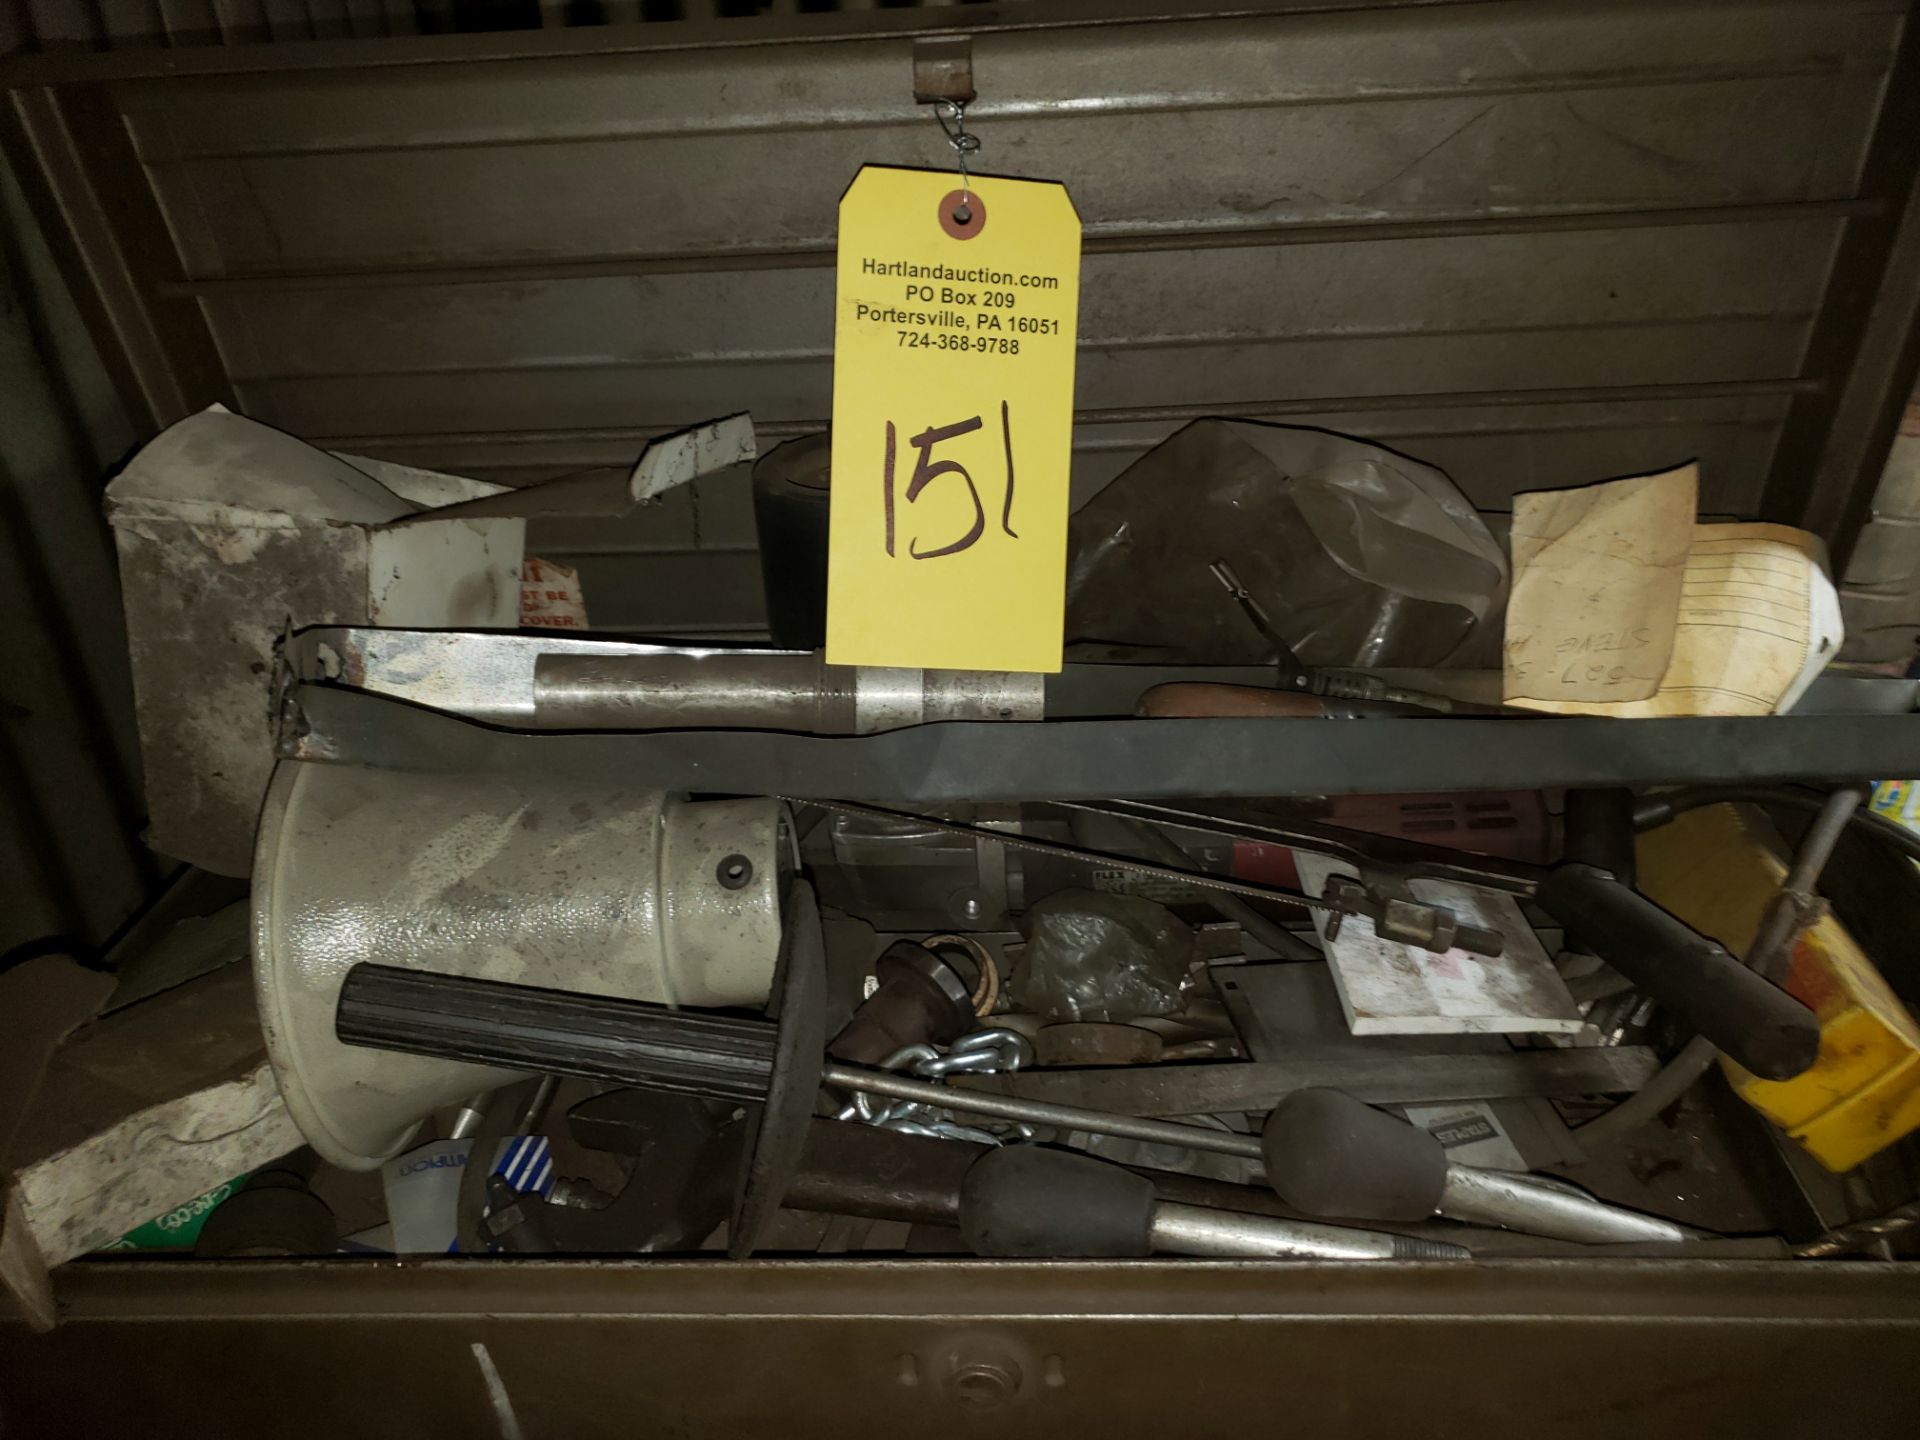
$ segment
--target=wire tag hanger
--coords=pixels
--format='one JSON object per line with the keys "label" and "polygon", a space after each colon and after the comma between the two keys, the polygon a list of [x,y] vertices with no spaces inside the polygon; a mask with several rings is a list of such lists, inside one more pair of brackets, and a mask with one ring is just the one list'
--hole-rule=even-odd
{"label": "wire tag hanger", "polygon": [[969,168],[969,157],[980,152],[981,138],[965,129],[965,102],[943,99],[934,104],[934,114],[949,145],[955,153],[960,179],[961,200],[953,218],[963,226],[972,220]]}

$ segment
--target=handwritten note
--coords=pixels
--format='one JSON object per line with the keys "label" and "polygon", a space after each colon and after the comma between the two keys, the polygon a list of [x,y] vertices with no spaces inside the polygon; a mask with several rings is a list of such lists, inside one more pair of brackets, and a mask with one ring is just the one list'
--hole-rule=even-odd
{"label": "handwritten note", "polygon": [[1790,527],[1762,524],[1696,525],[1675,624],[1672,656],[1658,692],[1647,700],[1610,705],[1568,705],[1555,707],[1569,712],[1634,717],[1767,715],[1789,709],[1837,653],[1844,635],[1836,590],[1819,563],[1821,546],[1813,536]]}
{"label": "handwritten note", "polygon": [[[1569,670],[1560,646],[1579,626],[1516,628],[1510,615],[1506,680],[1508,702],[1528,709],[1632,718],[1702,715],[1765,715],[1788,710],[1837,653],[1844,635],[1836,590],[1823,568],[1821,543],[1805,531],[1766,523],[1692,524],[1679,528],[1689,541],[1667,603],[1647,610],[1648,643],[1630,646],[1624,655],[1666,655],[1653,692],[1634,696],[1623,681],[1608,698],[1593,699],[1554,687]],[[1519,526],[1516,516],[1514,598],[1519,600],[1526,579]],[[1552,559],[1550,546],[1529,543],[1528,557]]]}
{"label": "handwritten note", "polygon": [[1509,703],[1546,702],[1533,708],[1556,708],[1560,703],[1635,701],[1653,696],[1668,668],[1674,640],[1673,618],[1681,598],[1697,502],[1698,468],[1692,464],[1667,472],[1577,488],[1517,495],[1512,532],[1513,582],[1505,632],[1505,694]]}

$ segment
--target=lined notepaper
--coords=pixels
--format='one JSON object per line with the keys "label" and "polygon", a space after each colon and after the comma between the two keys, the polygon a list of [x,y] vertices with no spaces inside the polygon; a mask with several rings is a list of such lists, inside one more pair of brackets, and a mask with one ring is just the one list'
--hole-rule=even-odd
{"label": "lined notepaper", "polygon": [[1818,562],[1818,541],[1791,527],[1761,524],[1699,524],[1688,558],[1667,672],[1657,692],[1646,700],[1600,704],[1515,702],[1562,712],[1635,717],[1702,715],[1733,716],[1774,714],[1789,708],[1837,653],[1843,636],[1837,593]]}

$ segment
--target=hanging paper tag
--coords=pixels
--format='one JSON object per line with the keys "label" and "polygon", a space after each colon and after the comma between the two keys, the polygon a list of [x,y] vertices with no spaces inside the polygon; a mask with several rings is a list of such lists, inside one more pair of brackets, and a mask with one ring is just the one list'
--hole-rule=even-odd
{"label": "hanging paper tag", "polygon": [[1061,669],[1080,236],[1079,218],[1061,184],[977,178],[964,198],[951,174],[868,166],[840,201],[826,659],[834,664],[1050,672]]}

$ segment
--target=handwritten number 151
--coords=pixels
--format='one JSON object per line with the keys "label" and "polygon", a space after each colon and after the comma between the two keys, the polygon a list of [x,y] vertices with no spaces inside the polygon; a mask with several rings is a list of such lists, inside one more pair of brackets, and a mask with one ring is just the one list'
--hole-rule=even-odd
{"label": "handwritten number 151", "polygon": [[[923,550],[917,538],[909,538],[908,553],[912,559],[923,560],[964,552],[977,543],[985,533],[988,515],[971,472],[957,460],[933,458],[933,447],[983,429],[982,417],[978,415],[948,425],[929,427],[908,440],[918,455],[903,498],[906,505],[913,505],[932,482],[946,475],[957,475],[965,483],[973,503],[974,518],[965,533],[951,543]],[[890,557],[896,554],[896,426],[891,420],[886,422],[884,472],[885,551]],[[1016,489],[1008,403],[1002,400],[1000,408],[1005,462],[1005,483],[1000,519],[1001,530],[1010,538],[1019,538],[1010,523]]]}

